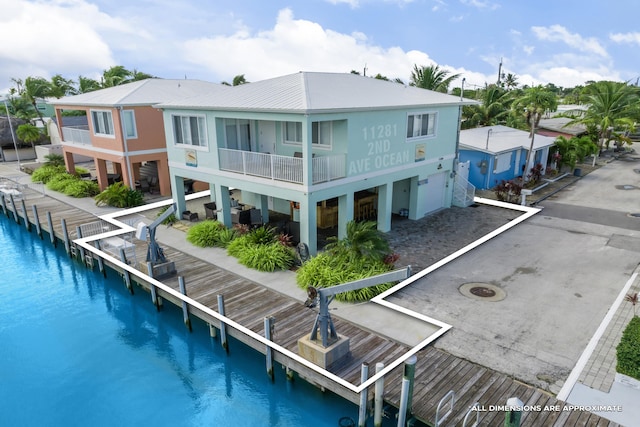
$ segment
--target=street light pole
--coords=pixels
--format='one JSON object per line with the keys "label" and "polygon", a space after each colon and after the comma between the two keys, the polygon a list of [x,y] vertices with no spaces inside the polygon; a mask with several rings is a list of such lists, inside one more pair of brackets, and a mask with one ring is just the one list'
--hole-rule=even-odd
{"label": "street light pole", "polygon": [[6,111],[7,116],[7,120],[8,120],[13,143],[17,160],[18,164],[18,169],[20,169],[20,159],[17,146],[15,135],[14,133],[8,106],[6,98],[3,99],[3,100]]}

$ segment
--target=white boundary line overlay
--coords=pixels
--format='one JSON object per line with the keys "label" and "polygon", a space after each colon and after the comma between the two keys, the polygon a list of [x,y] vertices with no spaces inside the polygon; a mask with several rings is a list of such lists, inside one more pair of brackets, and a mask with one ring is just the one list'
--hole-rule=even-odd
{"label": "white boundary line overlay", "polygon": [[[541,208],[536,208],[512,204],[483,198],[474,197],[475,203],[498,207],[523,212],[520,216],[430,266],[370,300],[374,303],[432,325],[439,327],[439,329],[364,382],[357,386],[301,357],[297,354],[269,340],[238,323],[224,316],[129,265],[124,263],[110,255],[95,248],[90,242],[98,239],[135,231],[136,229],[121,222],[116,218],[170,205],[175,202],[171,199],[165,200],[125,210],[98,216],[100,218],[121,228],[122,229],[75,240],[73,242],[87,250],[104,258],[109,258],[114,265],[147,282],[233,328],[315,372],[322,375],[343,387],[355,393],[359,394],[422,349],[452,328],[449,324],[437,320],[385,300],[389,296],[445,265],[540,212]],[[210,195],[210,190],[184,196],[186,201]]]}

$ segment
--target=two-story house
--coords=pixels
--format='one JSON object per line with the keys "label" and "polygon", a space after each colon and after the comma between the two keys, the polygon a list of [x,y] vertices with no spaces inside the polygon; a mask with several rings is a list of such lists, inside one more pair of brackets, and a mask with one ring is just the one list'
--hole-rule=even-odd
{"label": "two-story house", "polygon": [[380,231],[390,231],[392,214],[418,219],[452,204],[461,106],[475,102],[445,94],[352,74],[301,72],[233,87],[214,96],[202,96],[165,102],[156,106],[163,110],[173,195],[180,211],[185,209],[184,180],[196,180],[209,184],[212,200],[216,202],[219,220],[230,226],[232,222],[231,188],[241,189],[243,203],[254,207],[267,223],[270,210],[290,214],[293,221],[299,221],[300,241],[306,243],[313,254],[317,249],[317,227],[338,226],[338,237],[344,237],[347,222],[353,219],[375,219]]}
{"label": "two-story house", "polygon": [[[147,166],[161,194],[171,195],[166,144],[162,112],[152,106],[160,102],[191,97],[197,94],[212,96],[217,92],[224,91],[227,87],[217,84],[195,80],[174,80],[153,78],[134,82],[55,100],[54,105],[66,167],[68,171],[75,171],[75,158],[86,158],[94,161],[99,186],[102,191],[114,180],[120,180],[130,187],[135,188],[135,183],[141,179],[141,165]],[[66,126],[64,111],[79,111],[86,114],[88,126]]]}

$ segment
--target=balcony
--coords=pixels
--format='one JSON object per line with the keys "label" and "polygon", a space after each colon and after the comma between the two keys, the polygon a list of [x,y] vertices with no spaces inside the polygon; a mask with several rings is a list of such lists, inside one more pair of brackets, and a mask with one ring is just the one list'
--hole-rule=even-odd
{"label": "balcony", "polygon": [[92,145],[91,141],[90,132],[88,129],[88,126],[77,126],[73,127],[62,127],[62,133],[63,141],[69,143],[73,143],[85,145]]}
{"label": "balcony", "polygon": [[[301,184],[303,183],[303,158],[295,157],[219,148],[220,170],[233,172],[270,179]],[[346,177],[346,155],[340,153],[339,155],[319,156],[312,158],[313,185]]]}

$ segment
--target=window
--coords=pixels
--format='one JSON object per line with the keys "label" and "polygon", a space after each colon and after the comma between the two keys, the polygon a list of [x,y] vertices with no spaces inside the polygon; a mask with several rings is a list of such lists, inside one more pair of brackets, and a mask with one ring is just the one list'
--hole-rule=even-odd
{"label": "window", "polygon": [[135,115],[133,110],[123,110],[122,112],[124,131],[125,137],[128,139],[132,139],[137,138],[137,132],[135,124]]}
{"label": "window", "polygon": [[179,144],[195,146],[206,147],[207,143],[205,117],[203,116],[182,116],[174,115],[173,120],[175,144]]}
{"label": "window", "polygon": [[436,113],[426,113],[422,114],[409,115],[407,125],[407,139],[413,138],[430,137],[435,136],[436,118]]}
{"label": "window", "polygon": [[225,119],[224,121],[226,148],[248,151],[251,151],[251,141],[250,124],[249,120],[243,119]]}
{"label": "window", "polygon": [[107,135],[114,136],[114,132],[113,125],[112,115],[111,111],[104,111],[100,110],[98,111],[91,111],[92,122],[95,135]]}
{"label": "window", "polygon": [[332,139],[332,121],[326,121],[324,122],[313,122],[312,127],[312,144],[317,145],[328,147],[331,147]]}
{"label": "window", "polygon": [[510,170],[511,166],[512,152],[500,154],[495,156],[494,163],[494,173],[501,173]]}
{"label": "window", "polygon": [[284,141],[287,143],[302,143],[302,123],[298,122],[285,122],[284,133]]}

